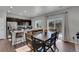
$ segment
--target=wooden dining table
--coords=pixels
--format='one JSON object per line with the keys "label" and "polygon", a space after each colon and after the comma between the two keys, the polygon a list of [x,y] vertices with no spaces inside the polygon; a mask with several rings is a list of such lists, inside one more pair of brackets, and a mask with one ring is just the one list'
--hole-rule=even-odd
{"label": "wooden dining table", "polygon": [[37,34],[33,35],[33,37],[34,37],[43,41],[44,41],[48,40],[51,36],[51,34],[55,33],[51,31],[47,31],[46,33],[44,32]]}
{"label": "wooden dining table", "polygon": [[44,32],[37,34],[33,35],[33,37],[43,41],[43,44],[42,49],[44,49],[43,53],[44,52],[46,52],[45,46],[46,40],[47,40],[52,36],[50,35],[54,33],[55,32],[47,31],[46,33]]}

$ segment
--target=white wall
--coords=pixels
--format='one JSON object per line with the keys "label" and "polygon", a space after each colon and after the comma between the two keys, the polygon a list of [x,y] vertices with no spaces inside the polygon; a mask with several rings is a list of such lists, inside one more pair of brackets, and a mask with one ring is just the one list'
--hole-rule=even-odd
{"label": "white wall", "polygon": [[0,12],[0,39],[6,39],[6,13],[4,12]]}
{"label": "white wall", "polygon": [[[77,6],[73,7],[72,8],[68,10],[68,15],[69,27],[70,39],[70,41],[75,43],[76,41],[76,36],[75,35],[78,31],[79,33],[79,7],[75,7]],[[73,35],[75,38],[75,40],[73,40]]]}

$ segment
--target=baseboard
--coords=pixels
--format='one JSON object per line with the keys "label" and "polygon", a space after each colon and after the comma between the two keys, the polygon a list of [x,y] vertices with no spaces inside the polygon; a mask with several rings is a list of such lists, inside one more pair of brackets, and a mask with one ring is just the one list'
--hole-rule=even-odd
{"label": "baseboard", "polygon": [[76,44],[74,42],[70,41],[63,41],[67,43],[71,43]]}

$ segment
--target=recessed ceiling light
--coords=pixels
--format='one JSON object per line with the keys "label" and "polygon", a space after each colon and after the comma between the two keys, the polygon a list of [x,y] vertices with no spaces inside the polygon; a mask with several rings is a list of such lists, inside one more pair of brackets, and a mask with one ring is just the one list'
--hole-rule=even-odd
{"label": "recessed ceiling light", "polygon": [[11,5],[10,8],[13,8]]}
{"label": "recessed ceiling light", "polygon": [[27,12],[25,9],[24,12]]}
{"label": "recessed ceiling light", "polygon": [[12,11],[8,10],[8,14],[9,13]]}

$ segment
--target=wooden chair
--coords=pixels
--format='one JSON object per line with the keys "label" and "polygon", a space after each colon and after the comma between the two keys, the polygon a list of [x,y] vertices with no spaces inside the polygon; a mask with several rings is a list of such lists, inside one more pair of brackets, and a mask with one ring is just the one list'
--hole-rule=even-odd
{"label": "wooden chair", "polygon": [[32,34],[33,33],[29,32],[25,34],[26,40],[27,45],[33,50],[32,43]]}

